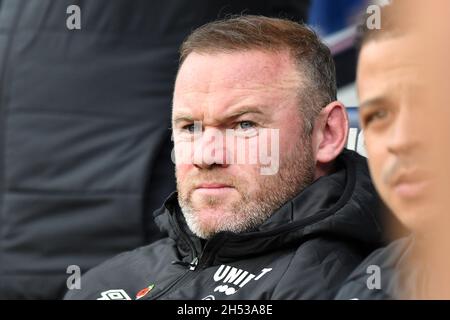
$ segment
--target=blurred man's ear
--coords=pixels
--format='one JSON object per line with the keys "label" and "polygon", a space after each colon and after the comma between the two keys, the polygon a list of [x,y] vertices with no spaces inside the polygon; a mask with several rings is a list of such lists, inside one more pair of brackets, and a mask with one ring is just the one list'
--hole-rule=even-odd
{"label": "blurred man's ear", "polygon": [[332,168],[333,162],[342,151],[346,143],[348,131],[348,118],[346,110],[343,104],[337,101],[333,101],[324,108],[322,110],[315,122],[312,135],[312,142],[316,163],[316,178],[328,174]]}

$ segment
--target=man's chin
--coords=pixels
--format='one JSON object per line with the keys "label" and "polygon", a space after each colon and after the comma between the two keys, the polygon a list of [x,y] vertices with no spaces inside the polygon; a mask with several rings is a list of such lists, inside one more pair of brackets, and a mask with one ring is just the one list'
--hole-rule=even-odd
{"label": "man's chin", "polygon": [[208,238],[214,234],[228,228],[225,226],[233,222],[233,214],[228,210],[221,208],[206,208],[202,207],[204,208],[194,210],[195,214],[196,225],[198,229],[197,235],[201,235],[202,238]]}
{"label": "man's chin", "polygon": [[198,188],[193,191],[192,196],[199,197],[197,198],[212,199],[216,198],[218,199],[222,199],[226,198],[235,197],[237,192],[236,188],[230,187],[221,187],[219,188]]}
{"label": "man's chin", "polygon": [[191,195],[191,203],[197,208],[216,209],[220,209],[220,207],[228,207],[240,199],[239,195],[235,188],[219,188],[225,190],[210,190],[196,189]]}
{"label": "man's chin", "polygon": [[231,216],[229,210],[226,210],[222,208],[207,208],[203,207],[202,209],[196,210],[199,220],[203,222],[203,224],[211,224],[207,222],[215,222],[220,219],[222,219],[227,216]]}
{"label": "man's chin", "polygon": [[430,199],[417,199],[409,201],[403,201],[395,198],[394,201],[389,201],[389,206],[396,217],[406,228],[415,233],[420,234],[430,232],[440,224],[436,225],[436,221],[443,221],[439,217],[442,212]]}

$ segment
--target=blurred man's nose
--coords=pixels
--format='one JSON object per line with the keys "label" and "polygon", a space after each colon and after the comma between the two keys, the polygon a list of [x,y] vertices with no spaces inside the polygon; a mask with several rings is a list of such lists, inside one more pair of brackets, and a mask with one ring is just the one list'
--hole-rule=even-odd
{"label": "blurred man's nose", "polygon": [[423,134],[422,128],[419,126],[416,117],[411,116],[415,113],[409,111],[407,105],[399,111],[393,124],[391,128],[390,134],[388,138],[387,145],[388,150],[392,153],[397,155],[402,154],[412,153],[415,149],[418,144],[420,139],[418,135]]}
{"label": "blurred man's nose", "polygon": [[230,156],[227,150],[225,133],[221,130],[216,128],[207,127],[197,139],[194,143],[194,165],[199,168],[204,169],[208,169],[213,166],[217,166],[218,165],[224,168],[230,165],[229,155]]}

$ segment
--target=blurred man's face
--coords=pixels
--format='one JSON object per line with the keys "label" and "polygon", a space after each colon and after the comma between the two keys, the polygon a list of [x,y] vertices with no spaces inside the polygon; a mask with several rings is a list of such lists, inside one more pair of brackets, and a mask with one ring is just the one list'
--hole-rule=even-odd
{"label": "blurred man's face", "polygon": [[423,230],[432,219],[431,208],[435,175],[438,169],[432,166],[432,157],[436,152],[431,143],[433,122],[439,119],[439,113],[432,101],[429,79],[429,66],[421,48],[424,42],[414,36],[405,36],[369,41],[361,51],[357,77],[360,100],[360,117],[365,136],[366,145],[372,177],[382,198],[404,224],[414,231]]}
{"label": "blurred man's face", "polygon": [[[312,182],[314,177],[315,163],[310,139],[305,137],[298,95],[301,78],[287,53],[266,53],[258,51],[248,51],[224,54],[203,54],[191,53],[184,62],[178,74],[175,87],[173,109],[173,124],[176,161],[177,186],[180,206],[192,231],[202,238],[208,238],[220,231],[242,232],[256,227],[266,220],[274,211]],[[245,161],[236,161],[236,154],[245,155]],[[268,153],[270,161],[261,159],[264,153]],[[256,156],[257,161],[252,162],[251,158]]]}
{"label": "blurred man's face", "polygon": [[380,194],[396,215],[415,235],[414,244],[403,261],[401,267],[407,273],[419,270],[418,278],[412,277],[406,287],[416,289],[404,292],[404,298],[424,299],[450,299],[450,258],[445,254],[450,248],[450,165],[450,94],[450,62],[450,41],[448,36],[450,29],[450,0],[437,0],[430,2],[408,0],[403,2],[396,1],[400,5],[396,21],[411,20],[408,26],[408,35],[368,42],[361,51],[358,74],[358,88],[361,100],[361,120],[364,128],[370,167],[373,179]]}

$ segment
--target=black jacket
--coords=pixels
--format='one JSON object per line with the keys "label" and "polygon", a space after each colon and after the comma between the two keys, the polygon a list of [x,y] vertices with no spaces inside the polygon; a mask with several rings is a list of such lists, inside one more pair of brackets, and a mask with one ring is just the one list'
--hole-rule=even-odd
{"label": "black jacket", "polygon": [[241,234],[220,232],[204,244],[187,229],[174,193],[166,202],[163,208],[155,213],[160,228],[168,232],[170,236],[155,243],[118,256],[93,269],[82,278],[80,290],[69,291],[66,298],[70,299],[129,298],[134,299],[141,289],[152,288],[142,299],[332,299],[345,279],[370,251],[380,245],[381,233],[378,209],[380,203],[370,180],[365,158],[346,150],[337,160],[337,171],[331,175],[320,178],[293,199],[284,205],[256,230]]}
{"label": "black jacket", "polygon": [[[416,279],[418,268],[411,268],[408,261],[408,257],[411,252],[413,241],[413,237],[406,237],[395,241],[384,248],[378,249],[365,259],[351,274],[345,282],[336,296],[336,300],[390,300],[403,299],[415,289]],[[376,280],[374,277],[380,277]]]}
{"label": "black jacket", "polygon": [[[78,265],[83,272],[118,253],[144,245],[160,238],[161,234],[153,222],[152,214],[175,187],[172,162],[170,156],[172,148],[170,133],[171,100],[180,44],[193,28],[227,14],[243,12],[270,15],[283,14],[299,20],[304,18],[310,0],[275,0],[271,1],[249,0],[88,0],[1,0],[0,8],[0,298],[17,298],[50,299],[61,298],[66,290],[67,266]],[[67,30],[67,7],[76,4],[81,8],[81,30]]]}

